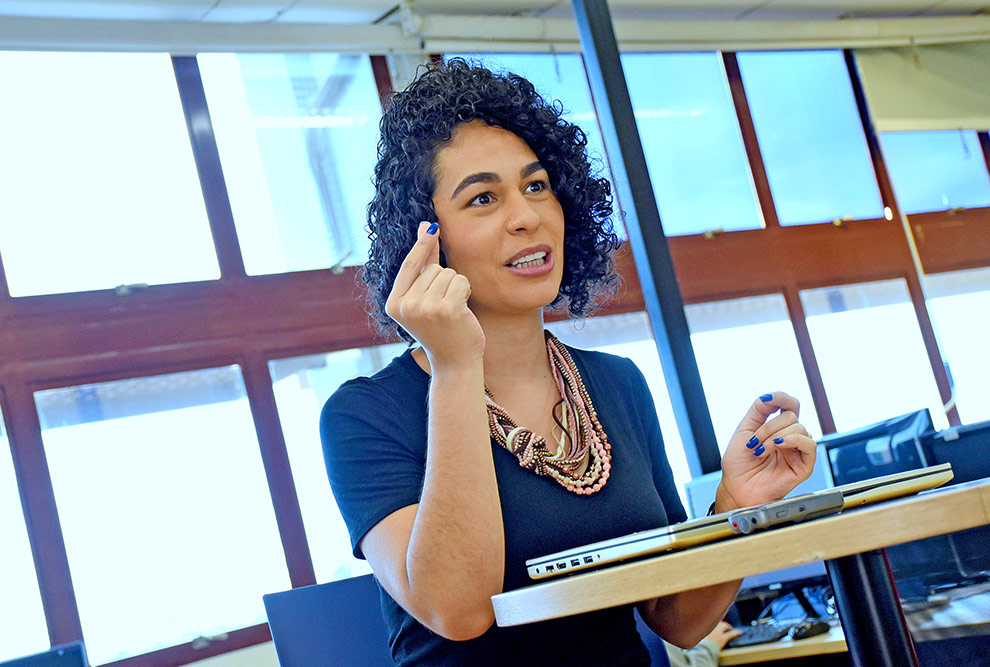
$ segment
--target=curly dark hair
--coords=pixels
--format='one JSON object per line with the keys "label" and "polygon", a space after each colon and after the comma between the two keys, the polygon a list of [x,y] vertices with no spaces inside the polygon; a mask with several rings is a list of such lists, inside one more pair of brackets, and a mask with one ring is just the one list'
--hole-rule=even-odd
{"label": "curly dark hair", "polygon": [[381,120],[378,159],[374,173],[375,195],[368,207],[370,254],[361,277],[369,286],[370,312],[384,334],[394,333],[408,342],[413,338],[385,313],[384,307],[402,261],[415,242],[420,221],[436,221],[432,201],[436,180],[434,165],[438,150],[449,142],[457,125],[475,120],[513,132],[529,146],[549,175],[550,185],[561,205],[565,222],[563,275],[558,295],[549,307],[566,307],[572,318],[587,315],[601,296],[613,294],[619,281],[612,266],[612,254],[619,244],[612,225],[612,198],[608,179],[594,176],[587,152],[587,137],[579,127],[562,119],[562,103],[546,101],[526,78],[510,73],[498,74],[459,58],[423,67],[413,84],[393,96]]}

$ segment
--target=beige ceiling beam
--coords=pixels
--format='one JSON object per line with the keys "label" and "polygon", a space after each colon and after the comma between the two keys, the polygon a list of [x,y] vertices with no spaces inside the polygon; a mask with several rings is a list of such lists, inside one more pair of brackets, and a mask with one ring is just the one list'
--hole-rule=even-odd
{"label": "beige ceiling beam", "polygon": [[[885,19],[801,20],[758,20],[617,20],[614,25],[622,51],[724,50],[728,51],[832,48],[871,48],[990,40],[990,16]],[[429,52],[579,51],[576,26],[570,19],[546,19],[523,17],[497,17],[425,16],[420,18],[417,32]]]}
{"label": "beige ceiling beam", "polygon": [[[522,52],[579,51],[575,25],[571,19],[516,17],[431,15],[405,17],[401,23],[375,25],[129,21],[0,17],[0,49],[170,52],[179,55],[207,52],[350,52],[383,53]],[[980,41],[990,41],[990,16],[883,19],[852,19],[815,21],[705,20],[619,20],[614,24],[623,51],[731,51],[836,48],[870,48]]]}
{"label": "beige ceiling beam", "polygon": [[359,52],[363,53],[420,52],[422,45],[418,36],[404,34],[400,26],[393,24],[374,26],[333,24],[244,23],[144,21],[0,17],[0,50],[62,50],[148,52],[167,52],[176,55],[187,55],[206,52]]}

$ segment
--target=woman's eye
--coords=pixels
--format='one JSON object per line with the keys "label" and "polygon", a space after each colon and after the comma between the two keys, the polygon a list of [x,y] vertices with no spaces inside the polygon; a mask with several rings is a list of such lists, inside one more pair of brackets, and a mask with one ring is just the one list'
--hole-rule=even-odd
{"label": "woman's eye", "polygon": [[469,205],[487,205],[492,203],[492,195],[489,193],[483,193],[478,195],[469,202]]}
{"label": "woman's eye", "polygon": [[545,181],[540,180],[529,183],[526,187],[527,192],[541,192],[548,189],[548,185]]}

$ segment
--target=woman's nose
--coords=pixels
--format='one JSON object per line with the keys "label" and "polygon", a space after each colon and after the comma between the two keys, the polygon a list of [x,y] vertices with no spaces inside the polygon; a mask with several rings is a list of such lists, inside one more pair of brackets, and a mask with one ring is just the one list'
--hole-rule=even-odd
{"label": "woman's nose", "polygon": [[512,197],[505,208],[506,214],[506,224],[507,230],[511,232],[530,231],[541,225],[541,217],[538,210],[535,207],[527,198],[521,194]]}

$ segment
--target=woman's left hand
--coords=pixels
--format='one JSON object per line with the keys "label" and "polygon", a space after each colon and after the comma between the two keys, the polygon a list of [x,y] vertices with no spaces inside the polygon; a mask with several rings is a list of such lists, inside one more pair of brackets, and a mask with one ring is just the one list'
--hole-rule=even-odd
{"label": "woman's left hand", "polygon": [[[716,496],[716,507],[721,511],[761,504],[782,498],[798,484],[809,477],[815,464],[817,445],[798,420],[800,406],[798,400],[782,391],[758,397],[734,433],[722,460],[722,478]],[[766,421],[779,410],[780,414]]]}

